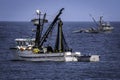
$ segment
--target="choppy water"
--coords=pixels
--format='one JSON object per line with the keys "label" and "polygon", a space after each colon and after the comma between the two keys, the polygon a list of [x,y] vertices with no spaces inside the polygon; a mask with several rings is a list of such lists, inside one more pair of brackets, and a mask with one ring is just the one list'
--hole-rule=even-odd
{"label": "choppy water", "polygon": [[111,25],[115,28],[113,32],[111,33],[88,34],[86,33],[72,33],[72,31],[82,28],[95,27],[94,23],[88,22],[65,22],[63,27],[65,36],[69,46],[74,50],[72,51],[79,51],[83,54],[95,54],[100,55],[100,62],[53,62],[38,62],[18,61],[12,61],[14,58],[15,51],[9,50],[10,47],[15,45],[14,39],[16,38],[29,36],[33,33],[30,31],[34,28],[35,28],[31,23],[23,22],[0,22],[0,80],[120,80],[120,32],[119,34],[120,28],[120,22],[111,22]]}

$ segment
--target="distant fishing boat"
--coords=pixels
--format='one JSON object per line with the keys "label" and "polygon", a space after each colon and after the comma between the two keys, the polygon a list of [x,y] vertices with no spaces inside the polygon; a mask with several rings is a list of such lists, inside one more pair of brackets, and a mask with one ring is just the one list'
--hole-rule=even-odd
{"label": "distant fishing boat", "polygon": [[[56,16],[52,22],[49,26],[45,33],[42,36],[43,27],[45,22],[49,22],[45,19],[46,17],[46,13],[44,14],[43,19],[40,19],[41,13],[39,10],[36,11],[38,16],[38,19],[33,19],[32,22],[33,22],[36,27],[37,25],[36,32],[36,37],[34,38],[19,38],[15,39],[15,40],[17,44],[16,48],[17,50],[16,58],[20,60],[31,61],[66,61],[64,62],[73,61],[85,61],[83,60],[88,61],[99,61],[99,55],[88,55],[87,57],[83,55],[82,56],[80,52],[72,52],[72,49],[68,48],[70,47],[68,46],[64,36],[62,28],[63,24],[63,23],[60,17],[59,16],[63,13],[61,12],[65,9],[63,7]],[[55,24],[58,24],[58,28],[57,32],[55,45],[54,48],[50,45],[45,46],[44,43],[48,40],[48,36],[50,35],[53,30],[55,26]]]}
{"label": "distant fishing boat", "polygon": [[94,28],[92,27],[88,29],[83,29],[74,31],[72,32],[79,33],[83,32],[86,33],[95,33],[106,32],[111,31],[115,28],[111,26],[110,23],[105,22],[102,20],[103,16],[100,16],[100,20],[98,21],[100,23],[97,23],[97,21],[94,19],[95,18],[90,15],[92,18],[97,27],[98,28]]}

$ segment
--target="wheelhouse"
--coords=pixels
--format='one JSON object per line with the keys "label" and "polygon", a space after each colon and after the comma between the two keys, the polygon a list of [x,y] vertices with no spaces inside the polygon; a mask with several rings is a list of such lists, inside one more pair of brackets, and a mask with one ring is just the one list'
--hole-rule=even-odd
{"label": "wheelhouse", "polygon": [[18,38],[20,39],[15,39],[17,47],[18,46],[33,46],[35,43],[35,39],[34,38],[30,39],[26,39]]}

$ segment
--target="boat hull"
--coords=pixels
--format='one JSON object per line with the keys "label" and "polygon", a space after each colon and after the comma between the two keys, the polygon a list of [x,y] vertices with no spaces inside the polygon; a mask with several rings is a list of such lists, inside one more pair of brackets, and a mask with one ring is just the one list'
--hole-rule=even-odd
{"label": "boat hull", "polygon": [[16,57],[18,60],[29,61],[42,61],[40,62],[50,61],[65,62],[72,62],[70,61],[75,62],[98,62],[99,60],[99,55],[82,55],[78,52],[71,52],[57,53],[43,53],[35,54],[31,51],[26,51],[28,50],[24,51],[17,51]]}
{"label": "boat hull", "polygon": [[31,51],[18,51],[17,54],[17,59],[21,60],[30,61],[62,61],[66,62],[71,61],[78,61],[76,56],[75,55],[77,54],[71,54],[71,52],[61,53],[43,53],[35,54]]}
{"label": "boat hull", "polygon": [[103,27],[102,30],[105,31],[111,31],[115,28],[111,27]]}

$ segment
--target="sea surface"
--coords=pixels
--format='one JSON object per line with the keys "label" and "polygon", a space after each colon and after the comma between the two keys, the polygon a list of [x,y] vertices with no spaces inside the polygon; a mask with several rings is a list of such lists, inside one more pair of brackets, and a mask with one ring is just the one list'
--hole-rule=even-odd
{"label": "sea surface", "polygon": [[[120,80],[120,22],[110,22],[111,26],[115,27],[113,28],[115,29],[111,32],[101,33],[96,34],[82,33],[73,33],[73,31],[81,29],[81,28],[84,29],[92,27],[96,27],[94,23],[92,22],[64,22],[63,29],[66,40],[69,46],[69,47],[73,49],[73,51],[78,51],[82,53],[80,54],[95,54],[100,55],[100,61],[98,62],[40,62],[20,61],[14,61],[14,56],[16,52],[15,50],[11,50],[8,48],[15,46],[15,38],[24,38],[33,37],[35,34],[31,31],[36,28],[32,23],[28,22],[0,22],[0,80]],[[49,39],[48,43],[45,44],[52,44],[56,41],[53,40],[56,35],[55,36],[56,29],[55,29],[53,34],[52,32],[53,37]],[[43,28],[46,28],[46,30],[48,25],[44,25],[47,26]]]}

